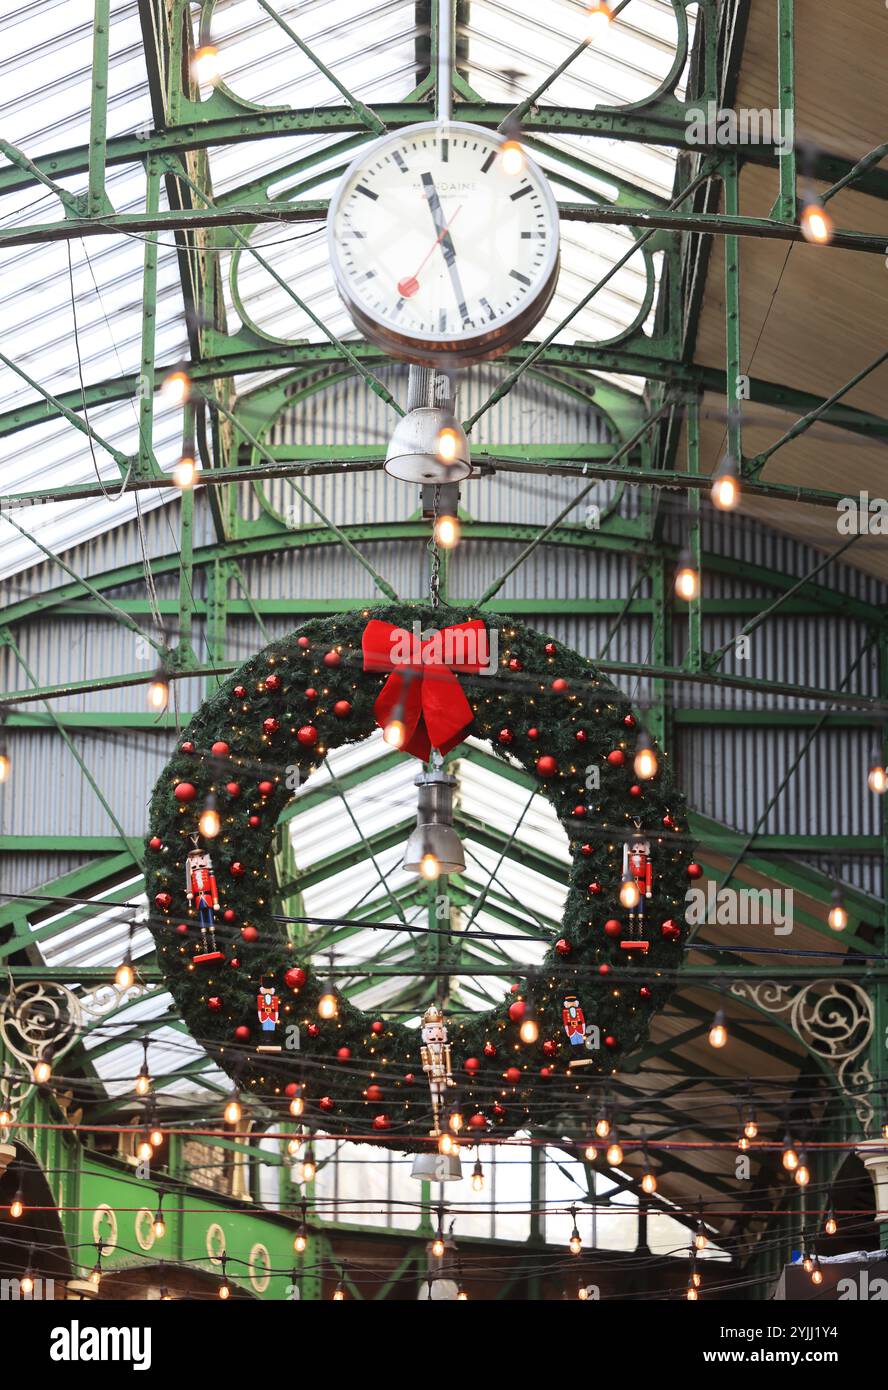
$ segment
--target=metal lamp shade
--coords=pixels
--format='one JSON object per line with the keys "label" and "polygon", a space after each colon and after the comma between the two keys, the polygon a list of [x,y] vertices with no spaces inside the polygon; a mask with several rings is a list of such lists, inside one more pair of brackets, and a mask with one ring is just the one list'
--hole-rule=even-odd
{"label": "metal lamp shade", "polygon": [[455,779],[444,771],[437,769],[430,772],[420,773],[416,780],[418,796],[417,824],[410,836],[405,850],[404,867],[409,871],[419,873],[422,860],[429,855],[434,856],[439,865],[439,872],[443,875],[465,871],[465,858],[462,844],[452,824],[452,802]]}
{"label": "metal lamp shade", "polygon": [[[387,473],[401,480],[414,483],[450,483],[459,481],[471,472],[470,453],[467,438],[456,416],[450,411],[439,407],[423,406],[410,410],[397,424],[388,447],[384,466]],[[455,432],[459,442],[456,455],[452,462],[445,462],[438,454],[438,438],[444,429]]]}

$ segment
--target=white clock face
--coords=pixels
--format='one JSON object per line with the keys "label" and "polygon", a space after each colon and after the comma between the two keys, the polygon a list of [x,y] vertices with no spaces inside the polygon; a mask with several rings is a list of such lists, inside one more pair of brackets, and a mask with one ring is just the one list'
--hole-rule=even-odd
{"label": "white clock face", "polygon": [[328,227],[331,256],[340,291],[356,323],[367,335],[397,353],[420,361],[475,360],[494,355],[522,338],[540,318],[553,294],[558,267],[558,212],[543,173],[526,157],[504,150],[500,135],[472,125],[454,122],[413,126],[385,136],[352,162],[331,204]]}

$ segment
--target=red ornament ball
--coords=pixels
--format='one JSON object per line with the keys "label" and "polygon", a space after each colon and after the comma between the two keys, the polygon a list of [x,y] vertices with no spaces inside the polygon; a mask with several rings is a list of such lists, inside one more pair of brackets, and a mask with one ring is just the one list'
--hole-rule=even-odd
{"label": "red ornament ball", "polygon": [[511,1084],[517,1084],[521,1078],[521,1072],[519,1068],[515,1067],[508,1067],[504,1074],[505,1079]]}
{"label": "red ornament ball", "polygon": [[538,726],[533,726],[528,729],[527,734],[528,738],[532,741],[539,741],[541,732]]}
{"label": "red ornament ball", "polygon": [[320,1033],[320,1029],[318,1025],[314,1023],[309,1023],[306,1030],[309,1037],[314,1038],[318,1037]]}
{"label": "red ornament ball", "polygon": [[651,997],[651,991],[649,987],[644,985],[639,988],[639,997],[643,999],[647,999]]}
{"label": "red ornament ball", "polygon": [[498,732],[497,739],[501,745],[506,746],[511,745],[514,739],[514,734],[509,728],[503,728]]}
{"label": "red ornament ball", "polygon": [[155,896],[155,904],[158,909],[165,912],[169,910],[173,901],[172,896],[168,891],[160,891]]}
{"label": "red ornament ball", "polygon": [[558,766],[557,761],[552,755],[544,755],[536,760],[536,770],[539,776],[543,778],[551,778],[556,774]]}
{"label": "red ornament ball", "polygon": [[486,1129],[487,1123],[485,1116],[481,1112],[477,1112],[470,1116],[468,1123],[469,1130],[480,1131]]}
{"label": "red ornament ball", "polygon": [[607,760],[610,765],[615,766],[622,766],[625,761],[625,755],[622,749],[618,749],[611,750],[607,755]]}
{"label": "red ornament ball", "polygon": [[555,643],[550,641],[545,644],[545,653],[549,656],[553,656],[557,654],[557,648]]}
{"label": "red ornament ball", "polygon": [[277,673],[273,673],[265,678],[265,686],[268,691],[274,693],[280,690],[282,683],[281,678]]}
{"label": "red ornament ball", "polygon": [[630,787],[629,792],[630,796],[635,797],[640,797],[642,794],[642,787],[638,784],[634,784]]}
{"label": "red ornament ball", "polygon": [[306,971],[300,967],[291,967],[284,974],[284,983],[286,987],[295,990],[299,990],[305,985],[307,978]]}
{"label": "red ornament ball", "polygon": [[505,1107],[498,1101],[496,1101],[491,1108],[493,1115],[497,1118],[502,1118],[506,1113]]}
{"label": "red ornament ball", "polygon": [[310,640],[307,636],[303,635],[297,639],[297,644],[301,650],[308,650],[310,646]]}
{"label": "red ornament ball", "polygon": [[197,789],[191,782],[179,782],[174,789],[174,798],[182,804],[186,804],[191,802],[197,797]]}
{"label": "red ornament ball", "polygon": [[497,1047],[490,1041],[486,1041],[484,1047],[484,1054],[488,1057],[495,1057],[497,1054]]}
{"label": "red ornament ball", "polygon": [[211,752],[213,756],[221,758],[229,756],[230,751],[230,747],[228,743],[224,741],[215,741],[211,747]]}
{"label": "red ornament ball", "polygon": [[259,937],[258,929],[251,925],[245,925],[241,930],[241,936],[244,941],[250,943],[255,942]]}
{"label": "red ornament ball", "polygon": [[247,1041],[250,1036],[250,1030],[248,1026],[244,1025],[238,1025],[234,1031],[234,1036],[236,1040],[243,1042]]}
{"label": "red ornament ball", "polygon": [[623,723],[627,729],[633,729],[636,725],[636,719],[631,713],[624,716]]}
{"label": "red ornament ball", "polygon": [[619,1047],[618,1040],[614,1036],[609,1034],[605,1037],[604,1042],[605,1047],[613,1050]]}
{"label": "red ornament ball", "polygon": [[564,957],[569,956],[573,949],[571,944],[566,938],[559,938],[555,944],[555,950],[558,955]]}
{"label": "red ornament ball", "polygon": [[284,1090],[285,1095],[291,1098],[299,1093],[301,1089],[300,1083],[294,1082],[286,1083]]}
{"label": "red ornament ball", "polygon": [[688,864],[686,871],[687,877],[693,880],[700,879],[703,875],[703,869],[697,862],[692,862]]}
{"label": "red ornament ball", "polygon": [[237,912],[231,908],[226,908],[223,913],[223,920],[228,924],[232,924],[237,921]]}
{"label": "red ornament ball", "polygon": [[237,878],[241,878],[245,876],[247,872],[246,867],[239,861],[234,861],[230,866],[230,872],[233,877]]}
{"label": "red ornament ball", "polygon": [[543,1051],[546,1056],[554,1056],[557,1052],[557,1043],[551,1039],[547,1039],[543,1044]]}
{"label": "red ornament ball", "polygon": [[162,847],[162,840],[157,836],[152,836],[148,842],[150,850],[159,851]]}
{"label": "red ornament ball", "polygon": [[617,919],[608,919],[605,923],[603,928],[605,935],[612,939],[618,938],[622,936],[623,928],[622,923]]}
{"label": "red ornament ball", "polygon": [[246,697],[247,691],[243,685],[238,685],[234,687],[233,694],[237,699],[242,699]]}
{"label": "red ornament ball", "polygon": [[180,746],[180,751],[185,754],[190,754],[194,752],[195,744],[190,740],[185,740]]}
{"label": "red ornament ball", "polygon": [[569,689],[569,685],[566,679],[562,678],[556,678],[551,684],[551,688],[554,693],[559,694],[566,693]]}
{"label": "red ornament ball", "polygon": [[251,828],[257,828],[261,823],[261,817],[256,814],[251,814],[248,819],[248,823]]}
{"label": "red ornament ball", "polygon": [[323,1096],[318,1100],[318,1105],[321,1110],[325,1112],[331,1112],[335,1107],[335,1101],[329,1096]]}
{"label": "red ornament ball", "polygon": [[337,718],[344,719],[350,715],[353,706],[349,700],[343,699],[335,702],[333,709],[333,713]]}
{"label": "red ornament ball", "polygon": [[299,729],[296,736],[299,743],[304,746],[313,746],[317,743],[319,736],[317,729],[311,725],[305,725]]}
{"label": "red ornament ball", "polygon": [[186,936],[188,932],[188,925],[185,923],[179,923],[175,929],[177,934],[182,936]]}
{"label": "red ornament ball", "polygon": [[554,1069],[550,1066],[544,1066],[540,1068],[539,1073],[540,1077],[544,1079],[550,1079],[554,1074]]}
{"label": "red ornament ball", "polygon": [[480,1067],[480,1060],[476,1057],[472,1056],[467,1058],[464,1064],[466,1072],[474,1076],[478,1071]]}
{"label": "red ornament ball", "polygon": [[674,822],[672,816],[666,813],[662,819],[662,823],[664,827],[670,829],[674,826]]}
{"label": "red ornament ball", "polygon": [[210,1012],[217,1013],[222,1010],[223,1004],[221,997],[217,996],[210,996],[207,1001],[207,1007]]}
{"label": "red ornament ball", "polygon": [[263,730],[267,735],[271,735],[277,732],[280,727],[279,721],[273,717],[269,717],[263,720]]}
{"label": "red ornament ball", "polygon": [[670,918],[663,922],[660,929],[661,935],[664,939],[670,942],[677,942],[681,936],[681,930],[680,926],[675,920]]}
{"label": "red ornament ball", "polygon": [[274,782],[267,780],[262,780],[258,785],[258,791],[263,798],[271,795],[274,790]]}
{"label": "red ornament ball", "polygon": [[524,1016],[526,1012],[526,1004],[524,1000],[518,999],[509,1006],[508,1012],[510,1019],[514,1022],[519,1022]]}
{"label": "red ornament ball", "polygon": [[603,963],[599,965],[598,970],[599,975],[605,976],[611,973],[611,966],[607,963]]}
{"label": "red ornament ball", "polygon": [[333,649],[324,654],[323,660],[324,665],[330,668],[336,668],[340,666],[341,662],[341,655],[338,650]]}
{"label": "red ornament ball", "polygon": [[383,1100],[383,1092],[381,1087],[377,1084],[373,1083],[368,1086],[364,1093],[366,1099],[370,1102],[377,1103]]}
{"label": "red ornament ball", "polygon": [[241,786],[236,782],[231,781],[226,784],[226,791],[232,798],[236,798],[240,796],[241,792]]}
{"label": "red ornament ball", "polygon": [[578,804],[573,808],[572,815],[576,818],[583,818],[586,814],[586,809],[585,805]]}
{"label": "red ornament ball", "polygon": [[520,672],[523,668],[523,664],[519,657],[513,657],[509,659],[508,665],[510,670],[514,672]]}
{"label": "red ornament ball", "polygon": [[576,741],[581,744],[583,744],[587,741],[588,735],[585,729],[579,728],[574,735]]}
{"label": "red ornament ball", "polygon": [[411,1085],[415,1082],[415,1077],[413,1073],[406,1073],[403,1079],[405,1084]]}
{"label": "red ornament ball", "polygon": [[375,1035],[380,1035],[384,1030],[384,1023],[379,1020],[374,1020],[371,1025],[371,1032]]}
{"label": "red ornament ball", "polygon": [[307,687],[304,692],[305,698],[309,701],[315,701],[318,697],[318,691],[313,687]]}
{"label": "red ornament ball", "polygon": [[341,1046],[337,1052],[337,1059],[342,1062],[348,1061],[351,1057],[351,1049],[347,1046]]}
{"label": "red ornament ball", "polygon": [[581,854],[585,857],[589,857],[593,854],[594,850],[593,846],[588,843],[584,843],[581,847]]}
{"label": "red ornament ball", "polygon": [[597,896],[601,894],[602,890],[602,884],[597,880],[593,880],[588,886],[588,892],[593,896]]}
{"label": "red ornament ball", "polygon": [[387,1130],[390,1126],[390,1119],[384,1114],[377,1114],[373,1120],[373,1127],[377,1130]]}

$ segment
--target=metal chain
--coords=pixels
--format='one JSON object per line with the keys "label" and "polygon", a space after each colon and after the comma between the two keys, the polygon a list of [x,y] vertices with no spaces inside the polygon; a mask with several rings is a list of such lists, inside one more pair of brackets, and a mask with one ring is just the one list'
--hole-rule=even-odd
{"label": "metal chain", "polygon": [[440,578],[440,553],[436,537],[441,487],[436,484],[433,496],[433,527],[431,536],[428,543],[428,549],[430,557],[430,565],[429,588],[431,607],[437,609],[439,602]]}

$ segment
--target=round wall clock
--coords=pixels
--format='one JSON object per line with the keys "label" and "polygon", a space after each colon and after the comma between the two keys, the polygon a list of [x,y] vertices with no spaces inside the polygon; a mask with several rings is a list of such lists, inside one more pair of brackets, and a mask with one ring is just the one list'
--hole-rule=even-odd
{"label": "round wall clock", "polygon": [[559,225],[557,205],[544,175],[525,153],[497,133],[465,122],[418,124],[388,134],[360,153],[345,173],[330,205],[327,224],[330,255],[340,294],[360,332],[394,356],[431,366],[464,365],[491,358],[524,339],[543,315],[554,293],[559,267]]}

